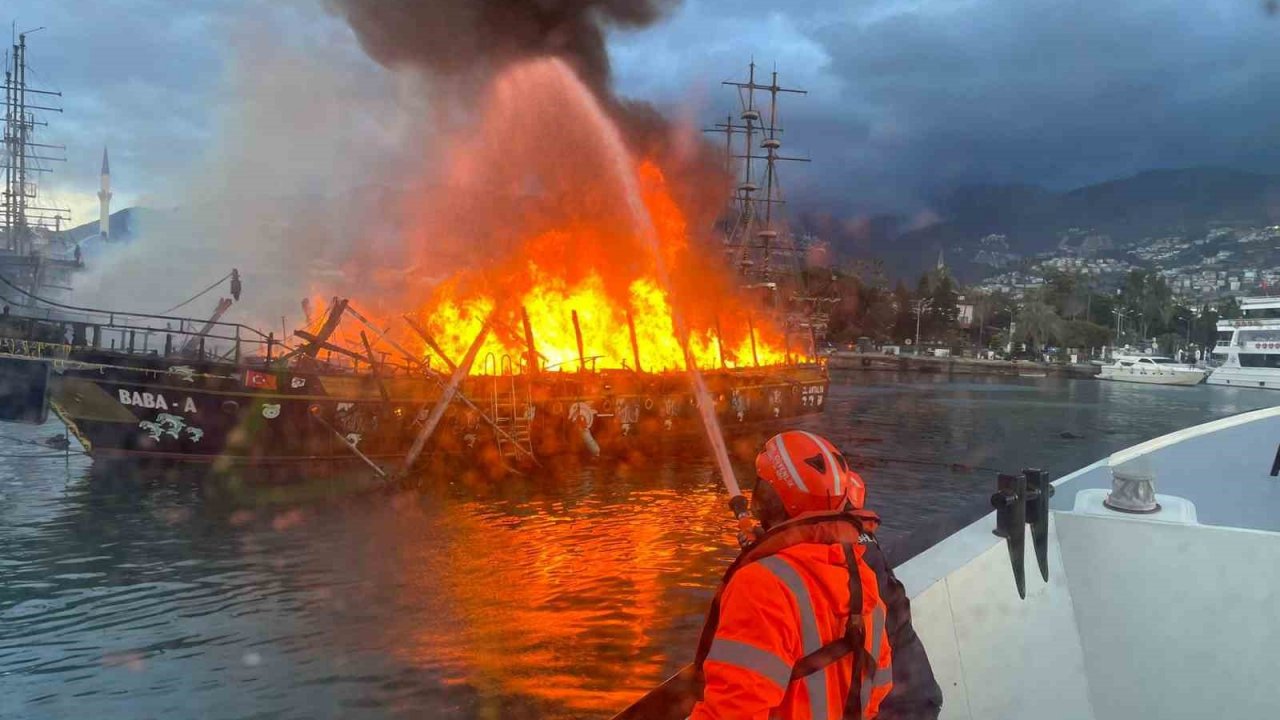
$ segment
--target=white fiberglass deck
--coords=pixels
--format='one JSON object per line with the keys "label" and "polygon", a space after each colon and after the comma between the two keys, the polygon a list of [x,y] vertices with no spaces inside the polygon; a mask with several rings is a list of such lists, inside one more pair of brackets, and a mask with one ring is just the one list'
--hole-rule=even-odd
{"label": "white fiberglass deck", "polygon": [[1199,426],[1114,454],[1111,460],[1154,473],[1162,512],[1144,516],[1116,513],[1100,505],[1112,478],[1107,460],[1060,480],[1049,527],[1050,582],[1041,581],[1029,537],[1026,551],[1027,599],[1018,599],[1004,541],[992,535],[994,515],[982,519],[897,569],[913,599],[913,616],[945,694],[944,718],[1007,718],[1125,720],[1137,718],[1258,718],[1280,716],[1280,683],[1275,679],[1280,653],[1280,481],[1270,475],[1280,440],[1280,408],[1271,408]]}

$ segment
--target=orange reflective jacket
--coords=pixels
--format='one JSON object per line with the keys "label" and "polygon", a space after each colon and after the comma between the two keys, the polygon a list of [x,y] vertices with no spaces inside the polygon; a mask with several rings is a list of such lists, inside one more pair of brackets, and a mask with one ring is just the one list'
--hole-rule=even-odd
{"label": "orange reflective jacket", "polygon": [[[713,603],[695,664],[702,678],[702,699],[693,708],[692,720],[767,718],[827,720],[844,717],[874,718],[893,685],[893,653],[886,628],[887,611],[876,572],[863,559],[878,519],[872,512],[807,514],[772,529],[733,564]],[[851,618],[850,599],[858,605]],[[850,582],[855,567],[857,584]]]}

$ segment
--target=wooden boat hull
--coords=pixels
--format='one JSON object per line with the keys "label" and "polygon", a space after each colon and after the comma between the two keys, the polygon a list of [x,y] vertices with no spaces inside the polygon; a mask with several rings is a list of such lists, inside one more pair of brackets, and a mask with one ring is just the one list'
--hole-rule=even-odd
{"label": "wooden boat hull", "polygon": [[[440,383],[423,376],[399,375],[382,379],[370,374],[313,374],[212,363],[174,366],[159,358],[144,359],[101,353],[82,353],[56,363],[51,388],[52,407],[94,457],[228,463],[274,463],[356,458],[347,441],[373,460],[403,458],[440,394]],[[496,461],[523,453],[513,446],[518,443],[538,457],[658,452],[669,439],[704,433],[687,376],[608,371],[593,373],[555,373],[469,377],[461,390],[472,406],[456,401],[447,409],[428,449],[436,453],[460,453]],[[829,384],[824,367],[806,365],[761,369],[715,371],[705,375],[719,418],[727,433],[754,431],[823,411]]]}

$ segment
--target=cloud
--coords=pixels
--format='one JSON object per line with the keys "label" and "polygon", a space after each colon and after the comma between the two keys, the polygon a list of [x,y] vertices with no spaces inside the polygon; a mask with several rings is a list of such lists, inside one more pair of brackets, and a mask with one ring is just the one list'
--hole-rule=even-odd
{"label": "cloud", "polygon": [[[163,128],[173,137],[191,128],[201,139],[173,157],[139,154],[127,159],[128,172],[144,172],[152,206],[166,210],[144,217],[139,238],[91,266],[77,281],[74,299],[80,304],[156,312],[174,305],[236,266],[244,280],[245,294],[230,318],[275,327],[282,311],[299,320],[299,301],[323,286],[334,291],[351,292],[342,282],[367,282],[366,264],[376,258],[375,266],[395,265],[387,222],[394,213],[378,190],[378,184],[396,184],[421,166],[428,115],[412,77],[389,75],[362,54],[346,25],[309,3],[281,3],[265,9],[239,4],[201,22],[213,41],[225,40],[236,45],[211,71],[217,79],[204,93],[198,114],[178,112],[175,119],[154,119],[145,129]],[[218,295],[211,294],[186,310],[198,316],[213,308]],[[115,149],[113,145],[113,186],[121,187]],[[145,93],[160,92],[164,84],[145,85]],[[147,147],[150,137],[137,137],[135,143]]]}
{"label": "cloud", "polygon": [[[5,6],[5,20],[13,19],[18,30],[46,27],[28,38],[29,81],[35,86],[61,91],[64,114],[49,114],[50,126],[39,131],[44,142],[67,145],[67,163],[53,164],[54,173],[43,186],[49,200],[72,204],[76,196],[92,195],[97,189],[102,145],[111,145],[117,208],[135,202],[170,179],[200,150],[209,133],[209,102],[221,76],[224,49],[218,45],[220,26],[239,12],[242,2],[207,0],[174,13],[174,5],[162,0],[128,0],[116,3],[10,0]],[[78,223],[92,219],[78,214],[72,219]]]}
{"label": "cloud", "polygon": [[887,210],[921,205],[940,188],[963,182],[1032,182],[1062,189],[1155,167],[1219,164],[1267,171],[1280,165],[1280,131],[1270,119],[1280,107],[1280,86],[1271,77],[1280,59],[1279,27],[1254,3],[1082,2],[980,0],[864,3],[802,2],[786,4],[746,1],[732,4],[694,0],[659,30],[615,40],[618,80],[677,103],[692,94],[725,108],[725,95],[706,80],[738,70],[751,58],[770,66],[776,59],[784,81],[811,89],[809,97],[787,99],[790,147],[812,153],[815,164],[787,171],[793,196],[811,195],[824,204]]}
{"label": "cloud", "polygon": [[[623,96],[655,101],[696,123],[714,122],[735,100],[718,82],[742,73],[751,58],[811,94],[786,101],[787,150],[814,157],[812,165],[784,167],[783,182],[790,199],[835,210],[917,210],[942,188],[962,182],[1031,182],[1062,189],[1155,167],[1215,164],[1265,171],[1280,167],[1280,89],[1272,69],[1280,65],[1280,23],[1251,0],[1198,3],[1025,0],[867,0],[856,3],[815,0],[686,0],[658,24],[644,29],[613,28],[608,39],[614,87]],[[67,111],[45,137],[68,144],[69,161],[51,189],[92,196],[101,144],[111,144],[117,206],[160,195],[214,136],[222,78],[240,43],[232,29],[244,14],[261,14],[292,44],[321,37],[337,58],[356,64],[366,61],[350,33],[337,33],[320,0],[261,3],[233,0],[175,4],[158,0],[123,0],[111,3],[12,0],[5,6],[20,28],[45,24],[49,29],[32,36],[31,58],[39,77],[64,91]]]}

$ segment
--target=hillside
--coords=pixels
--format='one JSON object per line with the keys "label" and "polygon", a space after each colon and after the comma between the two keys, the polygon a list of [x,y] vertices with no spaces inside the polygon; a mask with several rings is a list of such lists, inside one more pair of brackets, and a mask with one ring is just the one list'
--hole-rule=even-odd
{"label": "hillside", "polygon": [[[943,221],[901,234],[868,250],[883,257],[890,274],[908,278],[934,265],[940,249],[945,249],[946,263],[961,279],[976,279],[991,268],[973,259],[1007,252],[1010,260],[1090,241],[1102,252],[1121,250],[1143,239],[1170,234],[1197,236],[1216,226],[1259,226],[1280,223],[1280,177],[1218,168],[1192,168],[1148,171],[1130,177],[1057,193],[1026,185],[964,187],[936,203],[943,213]],[[1002,235],[1003,249],[982,246],[981,239],[990,235]],[[847,243],[837,245],[837,251],[857,251]]]}

